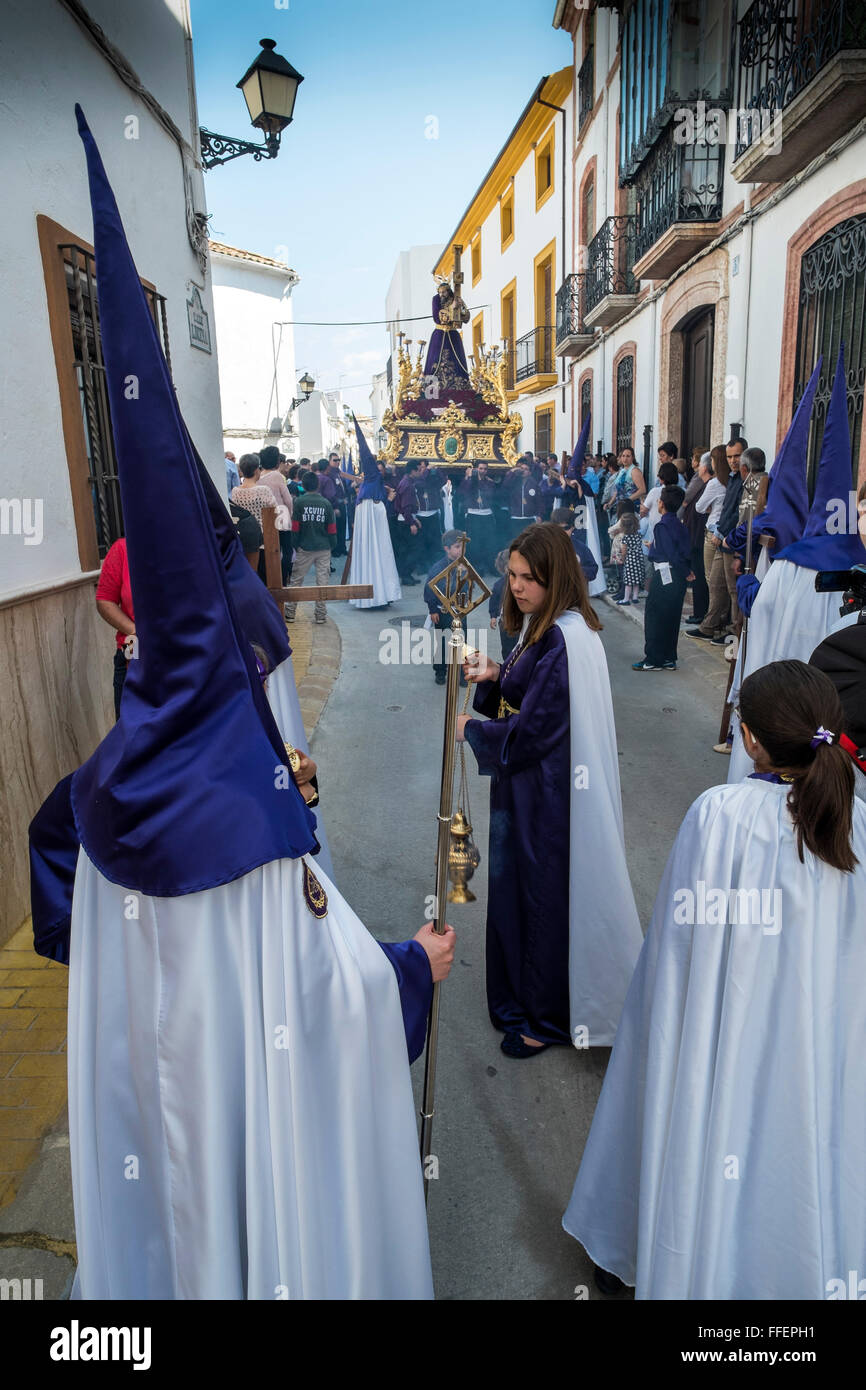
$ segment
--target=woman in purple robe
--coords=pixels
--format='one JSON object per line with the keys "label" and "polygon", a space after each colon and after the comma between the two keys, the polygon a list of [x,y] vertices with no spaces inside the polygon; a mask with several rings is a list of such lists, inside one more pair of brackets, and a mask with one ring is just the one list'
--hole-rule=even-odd
{"label": "woman in purple robe", "polygon": [[[440,392],[448,388],[465,390],[470,387],[467,363],[460,329],[452,324],[455,316],[454,292],[448,281],[441,281],[432,302],[432,317],[437,326],[432,333],[425,364],[425,376],[436,378]],[[469,322],[469,313],[461,301],[459,307],[459,322]]]}
{"label": "woman in purple robe", "polygon": [[[481,774],[491,776],[491,792],[486,961],[488,1007],[492,1024],[505,1035],[500,1048],[511,1058],[528,1058],[549,1045],[611,1046],[642,938],[625,859],[617,750],[606,659],[599,635],[601,624],[590,604],[587,585],[567,533],[554,523],[530,525],[510,546],[503,609],[504,627],[521,638],[503,666],[481,657],[465,666],[466,675],[478,682],[474,708],[488,719],[459,716],[457,737],[471,744]],[[614,885],[587,871],[587,865],[614,862]]]}

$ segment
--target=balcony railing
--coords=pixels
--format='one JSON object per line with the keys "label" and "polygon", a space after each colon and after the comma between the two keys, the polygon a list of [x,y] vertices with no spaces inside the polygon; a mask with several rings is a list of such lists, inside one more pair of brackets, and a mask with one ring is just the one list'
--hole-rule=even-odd
{"label": "balcony railing", "polygon": [[514,342],[506,339],[503,357],[504,362],[505,382],[505,387],[507,391],[511,391],[515,390],[515,347]]}
{"label": "balcony railing", "polygon": [[671,125],[658,142],[635,180],[636,212],[634,260],[639,261],[646,251],[670,228],[677,224],[716,221],[721,218],[724,146],[700,140],[689,144],[677,144],[674,139],[675,126]]}
{"label": "balcony railing", "polygon": [[737,160],[766,130],[776,112],[783,111],[827,64],[841,50],[866,50],[866,9],[861,0],[821,0],[809,31],[798,38],[798,14],[802,0],[755,0],[739,23],[737,82],[737,107],[740,112],[734,156]]}
{"label": "balcony railing", "polygon": [[569,337],[591,334],[592,330],[586,327],[584,321],[586,310],[586,274],[582,272],[568,275],[556,293],[556,344],[561,343]]}
{"label": "balcony railing", "polygon": [[583,127],[591,112],[594,104],[594,50],[591,45],[578,72],[578,116],[579,130]]}
{"label": "balcony railing", "polygon": [[632,270],[635,258],[635,218],[630,215],[620,215],[607,218],[587,247],[586,298],[586,310],[590,313],[606,295],[636,294],[637,286]]}
{"label": "balcony railing", "polygon": [[550,326],[538,326],[515,342],[515,380],[519,383],[537,375],[555,373],[556,369],[553,349],[554,327]]}

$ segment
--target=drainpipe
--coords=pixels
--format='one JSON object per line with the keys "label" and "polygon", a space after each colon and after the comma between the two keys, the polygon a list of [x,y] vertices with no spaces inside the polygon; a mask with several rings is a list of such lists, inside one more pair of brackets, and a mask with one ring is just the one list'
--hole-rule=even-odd
{"label": "drainpipe", "polygon": [[[566,108],[556,105],[545,100],[540,96],[536,96],[537,103],[560,113],[562,117],[561,166],[561,285],[565,283],[566,275],[566,143],[567,139]],[[567,369],[564,359],[562,365],[562,410],[565,414],[565,391],[567,380]]]}
{"label": "drainpipe", "polygon": [[[748,183],[744,191],[744,204],[743,215],[746,220],[743,233],[742,265],[739,272],[745,276],[745,304],[743,315],[742,347],[738,354],[737,371],[739,379],[739,394],[737,402],[738,422],[741,428],[745,420],[745,392],[749,369],[748,363],[751,294],[753,221],[750,215],[751,210],[753,185]],[[737,437],[741,431],[737,429]]]}

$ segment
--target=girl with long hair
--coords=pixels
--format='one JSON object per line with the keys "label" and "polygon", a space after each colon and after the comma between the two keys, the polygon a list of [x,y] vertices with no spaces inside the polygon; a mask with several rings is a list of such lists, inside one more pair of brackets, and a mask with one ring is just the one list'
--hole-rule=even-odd
{"label": "girl with long hair", "polygon": [[[500,1047],[510,1057],[527,1058],[550,1045],[573,1042],[578,1047],[611,1045],[641,937],[624,851],[618,759],[607,665],[599,633],[601,625],[589,601],[586,582],[567,533],[555,523],[528,526],[510,545],[502,615],[504,628],[520,639],[503,665],[479,656],[465,665],[466,675],[478,684],[473,708],[487,719],[460,715],[457,738],[469,742],[482,775],[491,777],[491,794],[487,931],[487,996],[491,1022],[505,1035]],[[587,874],[586,866],[604,863],[614,873]]]}
{"label": "girl with long hair", "polygon": [[741,727],[755,769],[739,783],[710,788],[695,801],[684,820],[665,869],[564,1224],[602,1269],[599,1286],[609,1293],[618,1279],[635,1286],[638,1299],[794,1300],[832,1298],[850,1269],[862,1269],[866,1208],[866,1072],[862,1064],[866,1018],[866,805],[854,799],[853,765],[838,738],[844,722],[840,699],[829,677],[799,660],[770,663],[744,679],[740,694]]}

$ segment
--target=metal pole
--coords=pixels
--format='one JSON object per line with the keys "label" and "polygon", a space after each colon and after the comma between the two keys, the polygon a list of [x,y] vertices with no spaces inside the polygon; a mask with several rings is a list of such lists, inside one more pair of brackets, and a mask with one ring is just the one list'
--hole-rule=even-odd
{"label": "metal pole", "polygon": [[[459,695],[459,677],[461,665],[456,656],[464,641],[461,618],[454,612],[448,643],[451,656],[447,671],[446,698],[438,823],[436,874],[436,890],[432,928],[439,934],[444,934],[444,912],[447,894],[449,847],[456,753],[456,730]],[[440,984],[434,983],[428,1027],[423,1096],[421,1111],[420,1153],[424,1177],[425,1202],[429,1192],[428,1162],[432,1137],[439,1021]]]}
{"label": "metal pole", "polygon": [[[436,869],[436,890],[432,927],[437,934],[444,934],[444,915],[447,892],[451,822],[456,754],[456,733],[461,662],[457,656],[464,644],[463,620],[490,596],[490,590],[466,558],[465,549],[468,538],[462,534],[461,555],[428,583],[445,611],[450,612],[452,625],[448,641],[451,659],[447,666],[446,699],[438,823]],[[428,1163],[432,1138],[439,1017],[440,987],[434,982],[428,1026],[423,1095],[421,1110],[420,1152],[424,1181],[425,1203],[429,1194]],[[477,585],[478,597],[473,592]]]}

